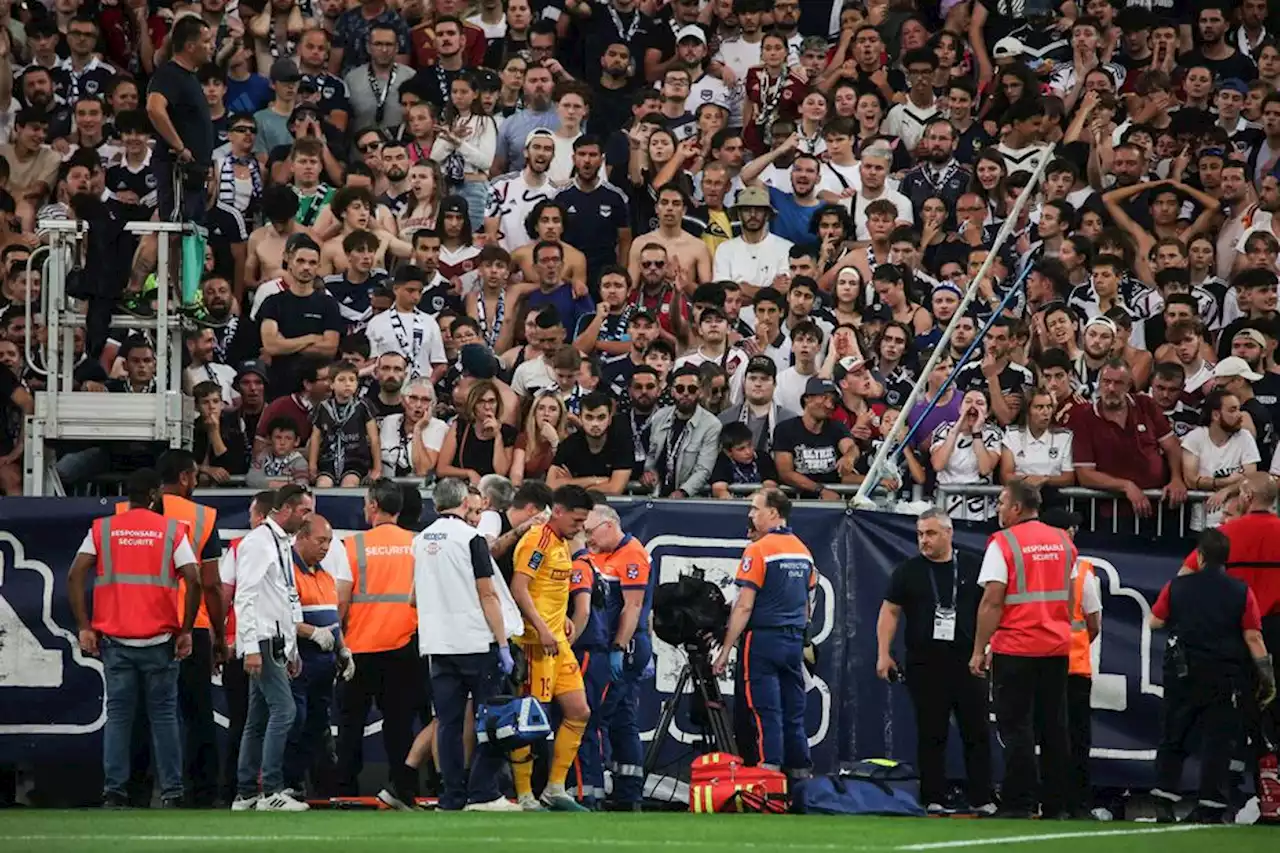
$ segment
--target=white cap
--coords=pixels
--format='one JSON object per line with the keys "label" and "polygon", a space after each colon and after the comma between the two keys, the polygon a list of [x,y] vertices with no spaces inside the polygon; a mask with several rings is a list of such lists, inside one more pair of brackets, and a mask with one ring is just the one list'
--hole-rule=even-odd
{"label": "white cap", "polygon": [[707,44],[707,39],[705,33],[701,27],[695,24],[689,24],[681,28],[676,34],[676,39],[677,43],[687,38],[692,38],[697,40],[704,44]]}
{"label": "white cap", "polygon": [[1250,382],[1261,380],[1262,375],[1252,370],[1244,359],[1234,356],[1230,356],[1219,362],[1214,368],[1213,377],[1221,379],[1239,377],[1243,378]]}
{"label": "white cap", "polygon": [[1024,44],[1018,39],[1011,36],[1007,36],[997,41],[993,48],[992,55],[993,59],[1010,58],[1016,57],[1029,53]]}

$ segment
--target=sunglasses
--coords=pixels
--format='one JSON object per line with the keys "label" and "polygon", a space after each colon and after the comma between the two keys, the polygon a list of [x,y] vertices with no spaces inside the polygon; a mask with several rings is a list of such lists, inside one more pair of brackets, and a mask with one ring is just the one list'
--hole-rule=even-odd
{"label": "sunglasses", "polygon": [[237,133],[256,134],[256,127],[252,126],[241,126],[230,128],[231,132]]}
{"label": "sunglasses", "polygon": [[678,384],[673,386],[673,392],[677,394],[696,394],[699,392],[699,388],[697,384],[689,385],[682,385]]}
{"label": "sunglasses", "polygon": [[642,268],[661,268],[666,265],[666,261],[641,261]]}
{"label": "sunglasses", "polygon": [[377,150],[381,147],[381,143],[376,142],[374,143],[369,143],[362,145],[357,145],[358,152],[363,154],[372,152]]}

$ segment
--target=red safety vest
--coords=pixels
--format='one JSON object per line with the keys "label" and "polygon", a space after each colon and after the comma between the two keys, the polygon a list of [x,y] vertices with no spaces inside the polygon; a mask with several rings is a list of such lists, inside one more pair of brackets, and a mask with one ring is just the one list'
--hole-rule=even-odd
{"label": "red safety vest", "polygon": [[1082,558],[1078,561],[1076,576],[1072,581],[1071,638],[1069,674],[1087,677],[1092,676],[1091,643],[1086,618],[1083,609],[1083,596],[1085,585],[1094,574],[1091,561]]}
{"label": "red safety vest", "polygon": [[164,517],[148,509],[136,508],[117,515],[96,519],[92,527],[92,539],[97,555],[97,572],[93,595],[93,628],[105,635],[121,639],[147,639],[168,633],[176,633],[182,628],[178,613],[179,578],[173,552],[188,530],[182,522]]}
{"label": "red safety vest", "polygon": [[1034,519],[994,534],[991,539],[1001,551],[1009,568],[1007,590],[1001,621],[991,641],[992,651],[999,654],[1032,657],[1069,656],[1071,640],[1071,572],[1078,553],[1065,532]]}
{"label": "red safety vest", "polygon": [[[201,565],[201,556],[210,537],[216,535],[216,511],[176,495],[166,494],[163,497],[164,517],[174,519],[187,525],[191,547],[196,557],[198,570]],[[202,594],[194,628],[212,629],[211,622],[209,618],[205,601]],[[180,580],[179,597],[179,609],[185,599],[185,582]],[[115,506],[117,515],[128,511],[129,505],[125,503],[120,503]]]}

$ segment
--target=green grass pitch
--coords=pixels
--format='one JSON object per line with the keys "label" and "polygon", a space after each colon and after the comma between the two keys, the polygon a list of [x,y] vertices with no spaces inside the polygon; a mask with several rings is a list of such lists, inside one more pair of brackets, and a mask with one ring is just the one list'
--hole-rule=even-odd
{"label": "green grass pitch", "polygon": [[1280,829],[1273,827],[1237,827],[1157,826],[1152,824],[732,815],[709,816],[674,813],[561,815],[549,814],[516,815],[366,812],[314,812],[302,814],[169,811],[127,812],[0,810],[0,851],[7,853],[152,853],[198,853],[278,851],[369,853],[483,851],[487,853],[564,853],[577,850],[712,853],[742,851],[888,853],[892,851],[1000,851],[1038,853],[1246,853],[1278,850]]}

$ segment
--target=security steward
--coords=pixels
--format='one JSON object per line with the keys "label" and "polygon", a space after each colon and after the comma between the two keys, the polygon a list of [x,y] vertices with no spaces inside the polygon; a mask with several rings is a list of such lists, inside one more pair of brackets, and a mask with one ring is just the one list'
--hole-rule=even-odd
{"label": "security steward", "polygon": [[599,732],[608,732],[613,758],[613,803],[618,810],[639,811],[644,787],[643,751],[638,720],[641,679],[652,657],[652,642],[648,631],[652,594],[650,582],[651,564],[644,545],[622,530],[617,510],[602,503],[593,507],[585,526],[594,565],[598,566],[604,592],[605,631],[608,638],[608,688],[601,701]]}
{"label": "security steward", "polygon": [[[226,635],[228,647],[228,658],[222,666],[222,683],[228,716],[227,737],[223,758],[220,787],[220,798],[228,803],[235,798],[237,786],[239,747],[247,718],[249,686],[241,659],[235,652],[235,613],[233,604],[240,544],[244,537],[237,537],[230,542],[219,563],[219,570],[226,623]],[[275,495],[274,490],[265,490],[253,495],[249,510],[249,530],[257,529],[272,512]]]}
{"label": "security steward", "polygon": [[[1084,557],[1078,557],[1072,576],[1071,643],[1067,684],[1067,716],[1070,756],[1067,809],[1073,818],[1088,819],[1092,816],[1092,787],[1090,779],[1092,662],[1091,645],[1100,633],[1102,613],[1100,584],[1091,561]],[[1073,542],[1081,521],[1077,513],[1055,508],[1046,511],[1041,518],[1047,525],[1067,531]]]}
{"label": "security steward", "polygon": [[1181,574],[1163,588],[1152,610],[1151,627],[1167,627],[1170,632],[1165,658],[1164,729],[1156,760],[1157,786],[1154,790],[1161,822],[1173,822],[1175,805],[1180,802],[1180,781],[1191,735],[1199,729],[1201,767],[1198,802],[1184,821],[1206,823],[1223,823],[1229,803],[1230,762],[1243,735],[1241,705],[1252,684],[1251,671],[1256,671],[1255,694],[1262,708],[1274,701],[1276,690],[1273,664],[1262,637],[1258,602],[1252,590],[1241,580],[1228,576],[1223,569],[1234,546],[1222,530],[1206,530],[1201,534],[1195,556],[1197,572]]}
{"label": "security steward", "polygon": [[338,582],[338,596],[345,643],[355,657],[355,678],[338,686],[338,787],[340,796],[358,796],[358,778],[363,765],[362,754],[365,726],[372,702],[376,702],[383,718],[382,735],[389,768],[389,785],[383,792],[394,807],[411,807],[418,794],[418,777],[404,765],[413,741],[413,721],[422,701],[421,667],[415,638],[418,616],[413,605],[413,533],[396,524],[404,502],[398,484],[385,478],[375,482],[369,489],[364,502],[364,515],[371,529],[345,538],[344,543],[352,580]]}
{"label": "security steward", "polygon": [[[123,513],[95,520],[70,567],[68,586],[71,607],[79,629],[79,646],[85,654],[102,656],[106,698],[106,721],[103,733],[104,805],[110,808],[126,808],[135,718],[140,697],[145,702],[154,762],[159,777],[163,808],[182,806],[183,782],[177,702],[179,661],[190,656],[200,591],[196,561],[184,523],[158,515],[162,479],[151,469],[139,469],[130,476],[127,489],[128,507]],[[86,608],[86,577],[94,569],[92,620]]]}
{"label": "security steward", "polygon": [[[987,649],[990,644],[994,707],[998,732],[1005,746],[1005,773],[999,817],[1031,818],[1038,812],[1047,819],[1065,816],[1069,749],[1066,712],[1066,694],[1071,642],[1071,575],[1078,555],[1066,532],[1046,525],[1038,517],[1041,501],[1039,488],[1024,481],[1013,481],[1001,491],[997,508],[1001,530],[989,539],[978,581],[984,587],[970,667],[975,676],[988,671]],[[1041,749],[1037,769],[1036,743]]]}
{"label": "security steward", "polygon": [[[1268,649],[1280,648],[1280,518],[1275,514],[1279,489],[1274,479],[1264,471],[1247,474],[1241,486],[1241,502],[1248,508],[1241,516],[1223,524],[1218,528],[1230,541],[1230,553],[1225,563],[1228,576],[1244,581],[1253,593],[1258,603],[1263,641]],[[1280,708],[1274,705],[1267,711],[1273,731],[1280,731]],[[1194,571],[1193,554],[1183,566],[1183,571]]]}
{"label": "security steward", "polygon": [[[293,575],[300,602],[303,622],[297,625],[298,647],[302,662],[301,674],[290,682],[296,709],[295,719],[288,738],[284,764],[285,786],[296,791],[306,790],[313,795],[330,796],[335,787],[335,767],[326,747],[326,734],[329,724],[335,677],[341,671],[344,681],[349,681],[356,671],[353,657],[343,643],[338,614],[338,597],[335,580],[321,565],[332,541],[332,527],[326,519],[313,513],[304,520],[296,535],[293,550]],[[312,777],[312,787],[303,788],[309,771]]]}
{"label": "security steward", "polygon": [[[199,560],[198,584],[200,588],[201,601],[192,638],[192,653],[180,664],[179,703],[185,739],[183,753],[188,805],[199,808],[211,808],[217,799],[219,766],[213,704],[212,674],[227,658],[219,565],[222,554],[221,541],[216,528],[217,514],[215,510],[196,503],[190,499],[198,483],[198,466],[195,457],[186,449],[170,449],[160,454],[156,468],[163,485],[163,516],[186,523],[193,549]],[[116,504],[117,515],[129,510],[127,504]],[[184,597],[184,588],[180,586],[179,599]]]}
{"label": "security steward", "polygon": [[[903,676],[915,711],[917,728],[917,763],[921,779],[921,798],[930,814],[952,813],[947,801],[946,746],[953,712],[961,737],[967,777],[966,795],[969,807],[978,815],[994,815],[987,684],[968,669],[982,591],[978,583],[979,559],[953,549],[953,523],[945,510],[930,507],[917,520],[917,540],[920,554],[895,567],[877,622],[878,655],[877,677],[894,682]],[[891,647],[900,622],[905,619],[905,674],[891,655]]]}
{"label": "security steward", "polygon": [[780,489],[766,488],[755,493],[750,500],[749,527],[764,534],[746,547],[735,581],[738,591],[721,648],[712,666],[717,676],[726,669],[731,649],[739,648],[739,671],[734,689],[739,702],[735,714],[739,748],[748,763],[785,771],[791,778],[807,778],[812,772],[805,722],[804,645],[818,574],[808,547],[787,526],[793,505]]}
{"label": "security steward", "polygon": [[414,590],[418,608],[418,653],[430,657],[432,689],[437,716],[438,756],[443,784],[439,805],[442,810],[493,811],[521,811],[520,807],[501,796],[497,783],[506,759],[500,752],[477,748],[468,773],[465,762],[464,725],[469,700],[479,705],[506,691],[503,684],[515,666],[508,639],[524,629],[519,611],[502,583],[484,536],[464,519],[472,502],[478,507],[480,500],[463,480],[447,477],[436,484],[432,497],[439,517],[413,540]]}
{"label": "security steward", "polygon": [[594,809],[603,804],[607,796],[604,784],[600,709],[610,684],[609,650],[611,635],[606,631],[603,581],[588,549],[584,545],[572,554],[573,564],[570,576],[569,617],[573,624],[573,650],[581,670],[591,715],[573,768],[577,799],[585,807]]}

